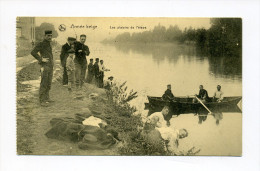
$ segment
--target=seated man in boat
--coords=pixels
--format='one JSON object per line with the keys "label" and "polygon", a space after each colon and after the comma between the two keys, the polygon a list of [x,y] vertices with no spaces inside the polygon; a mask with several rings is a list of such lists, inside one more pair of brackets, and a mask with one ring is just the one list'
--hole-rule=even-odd
{"label": "seated man in boat", "polygon": [[[209,99],[207,89],[206,91],[203,87],[203,85],[201,85],[199,86],[200,92],[199,90],[199,95],[196,94],[195,96],[200,99],[203,103],[208,102],[209,102]],[[197,103],[198,101],[195,97],[193,100],[194,103]]]}
{"label": "seated man in boat", "polygon": [[223,99],[223,92],[221,90],[221,86],[219,85],[217,86],[217,90],[214,94],[213,99],[214,102],[221,102]]}
{"label": "seated man in boat", "polygon": [[169,85],[171,84],[167,85],[167,89],[163,95],[163,97],[162,95],[163,100],[173,100],[174,98],[174,96],[171,90],[171,85]]}

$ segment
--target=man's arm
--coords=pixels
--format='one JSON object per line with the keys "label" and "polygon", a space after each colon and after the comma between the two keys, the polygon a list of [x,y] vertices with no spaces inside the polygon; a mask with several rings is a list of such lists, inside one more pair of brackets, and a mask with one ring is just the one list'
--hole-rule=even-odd
{"label": "man's arm", "polygon": [[36,59],[40,62],[38,63],[42,63],[42,59],[40,55],[38,53],[40,52],[41,48],[41,43],[38,43],[33,49],[31,52],[31,55]]}
{"label": "man's arm", "polygon": [[223,100],[223,94],[225,93],[221,92],[220,97],[219,101],[220,100]]}
{"label": "man's arm", "polygon": [[86,56],[89,56],[90,52],[88,46],[85,46],[85,52]]}

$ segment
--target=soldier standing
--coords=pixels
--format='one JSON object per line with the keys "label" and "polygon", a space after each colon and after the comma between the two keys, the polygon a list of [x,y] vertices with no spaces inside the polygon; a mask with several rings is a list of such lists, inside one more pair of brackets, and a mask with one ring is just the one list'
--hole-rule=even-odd
{"label": "soldier standing", "polygon": [[100,81],[99,65],[99,58],[96,58],[95,61],[93,68],[94,72],[96,86],[99,87]]}
{"label": "soldier standing", "polygon": [[88,66],[88,72],[86,81],[87,83],[91,83],[93,79],[94,73],[94,69],[93,60],[91,57],[90,62]]}
{"label": "soldier standing", "polygon": [[53,68],[54,64],[53,59],[52,48],[50,43],[52,40],[52,31],[46,30],[44,40],[35,46],[33,50],[31,51],[31,55],[36,59],[37,59],[41,67],[41,80],[39,92],[39,98],[41,106],[47,107],[50,102],[55,102],[49,99],[49,92],[51,88],[52,79],[53,75]]}
{"label": "soldier standing", "polygon": [[68,76],[66,66],[66,60],[69,54],[68,55],[68,51],[72,48],[73,48],[74,44],[76,40],[76,39],[72,37],[68,37],[68,42],[62,46],[60,57],[61,64],[64,70],[63,73],[63,85],[68,85]]}
{"label": "soldier standing", "polygon": [[74,59],[75,64],[75,68],[76,84],[77,89],[80,85],[80,89],[81,88],[85,80],[86,71],[87,67],[87,61],[86,56],[89,56],[90,52],[88,46],[85,45],[86,37],[86,35],[82,34],[84,35],[80,35],[80,42],[76,42],[75,47],[75,61]]}

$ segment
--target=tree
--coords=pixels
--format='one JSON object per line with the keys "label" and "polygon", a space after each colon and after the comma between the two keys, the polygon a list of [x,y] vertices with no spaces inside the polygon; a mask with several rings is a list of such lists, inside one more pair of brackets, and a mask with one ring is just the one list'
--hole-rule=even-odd
{"label": "tree", "polygon": [[161,26],[159,23],[157,26],[155,26],[152,33],[153,33],[153,41],[156,42],[162,42],[166,40],[166,35],[165,37],[166,30],[165,26]]}
{"label": "tree", "polygon": [[207,30],[203,28],[199,29],[197,29],[196,32],[196,45],[201,49],[205,48],[206,47],[206,43],[208,38],[207,37]]}
{"label": "tree", "polygon": [[54,27],[54,25],[53,24],[44,22],[45,23],[42,23],[39,27],[38,25],[35,29],[36,41],[41,41],[43,39],[45,32],[45,30],[52,30],[52,36],[53,38],[57,38],[58,37],[58,33]]}
{"label": "tree", "polygon": [[211,24],[211,28],[208,30],[209,34],[209,45],[210,53],[213,55],[226,56],[240,56],[242,52],[242,19],[240,18],[214,18],[210,20]]}
{"label": "tree", "polygon": [[166,37],[167,41],[172,42],[176,41],[180,41],[181,35],[182,37],[182,32],[177,25],[174,26],[170,25],[166,32]]}

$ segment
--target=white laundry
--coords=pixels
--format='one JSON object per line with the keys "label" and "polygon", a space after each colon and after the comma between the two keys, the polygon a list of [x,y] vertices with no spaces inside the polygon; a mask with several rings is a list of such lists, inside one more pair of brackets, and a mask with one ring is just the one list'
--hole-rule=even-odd
{"label": "white laundry", "polygon": [[88,125],[100,127],[99,123],[100,125],[101,123],[106,125],[105,121],[104,121],[99,118],[92,116],[91,116],[87,118],[83,121],[82,122],[83,125]]}

